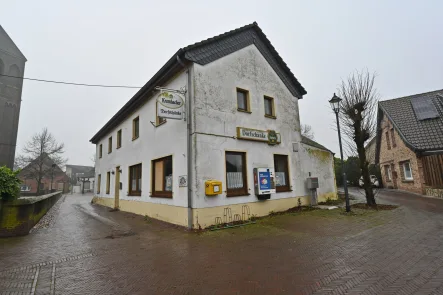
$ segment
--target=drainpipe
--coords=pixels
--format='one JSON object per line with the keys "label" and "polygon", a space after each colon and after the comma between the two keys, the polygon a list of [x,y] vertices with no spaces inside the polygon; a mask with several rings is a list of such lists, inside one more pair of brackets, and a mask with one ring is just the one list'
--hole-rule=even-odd
{"label": "drainpipe", "polygon": [[[192,197],[192,117],[191,113],[192,107],[191,108],[192,98],[191,92],[192,86],[192,79],[190,67],[188,67],[186,71],[187,76],[186,107],[187,138],[187,197],[187,201],[188,205],[187,209],[188,215],[188,228],[190,231],[193,227]],[[181,60],[177,54],[177,60],[180,65],[184,68],[186,68],[185,64]]]}

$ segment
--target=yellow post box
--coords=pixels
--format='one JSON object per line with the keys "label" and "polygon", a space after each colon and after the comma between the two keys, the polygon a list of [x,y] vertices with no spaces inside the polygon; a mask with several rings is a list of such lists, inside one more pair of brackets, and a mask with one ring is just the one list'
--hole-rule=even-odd
{"label": "yellow post box", "polygon": [[214,196],[222,193],[222,182],[217,180],[209,180],[205,181],[205,194],[208,196]]}

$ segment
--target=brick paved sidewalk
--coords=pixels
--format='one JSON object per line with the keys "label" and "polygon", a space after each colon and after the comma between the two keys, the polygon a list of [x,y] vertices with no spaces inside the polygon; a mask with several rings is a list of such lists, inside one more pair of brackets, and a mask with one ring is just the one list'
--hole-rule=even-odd
{"label": "brick paved sidewalk", "polygon": [[443,201],[383,190],[378,197],[384,202],[400,204],[397,210],[378,212],[359,212],[352,216],[345,216],[336,211],[321,210],[278,216],[261,220],[255,225],[229,230],[194,234],[151,220],[145,221],[142,217],[120,212],[110,212],[105,208],[89,204],[91,196],[70,195],[62,202],[51,226],[39,230],[25,237],[0,240],[0,294],[443,294],[443,235],[441,231],[443,224]]}

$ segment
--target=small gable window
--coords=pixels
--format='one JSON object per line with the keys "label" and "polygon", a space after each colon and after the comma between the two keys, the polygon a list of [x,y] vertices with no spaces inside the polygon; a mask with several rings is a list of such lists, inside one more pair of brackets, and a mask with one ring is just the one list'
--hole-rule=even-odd
{"label": "small gable window", "polygon": [[396,147],[396,144],[395,133],[393,128],[392,127],[390,131],[391,133],[392,147]]}
{"label": "small gable window", "polygon": [[249,93],[249,91],[243,89],[237,88],[236,92],[237,94],[237,110],[243,112],[250,112]]}
{"label": "small gable window", "polygon": [[275,118],[275,111],[274,104],[274,100],[272,97],[264,96],[264,101],[265,117],[274,118]]}
{"label": "small gable window", "polygon": [[389,150],[391,150],[391,144],[389,136],[389,132],[387,130],[385,133],[386,138],[387,148]]}

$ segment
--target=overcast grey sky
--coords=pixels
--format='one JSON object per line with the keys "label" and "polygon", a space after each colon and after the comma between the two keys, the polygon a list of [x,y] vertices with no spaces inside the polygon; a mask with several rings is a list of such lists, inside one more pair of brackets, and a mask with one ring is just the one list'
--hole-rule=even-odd
{"label": "overcast grey sky", "polygon": [[[331,98],[342,78],[346,78],[351,72],[365,68],[378,73],[376,85],[383,100],[443,88],[443,1],[328,1],[152,1],[142,0],[112,1],[108,0],[44,1],[4,1],[0,2],[0,23],[28,59],[25,77],[86,83],[142,86],[181,47],[256,21],[309,94],[300,101],[301,122],[312,125],[316,140],[338,153],[337,133],[333,130],[334,117],[327,101]],[[93,164],[90,159],[96,149],[88,140],[128,101],[137,90],[78,87],[25,81],[18,137],[18,154],[28,138],[46,126],[58,140],[65,143],[70,164]]]}

